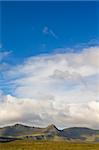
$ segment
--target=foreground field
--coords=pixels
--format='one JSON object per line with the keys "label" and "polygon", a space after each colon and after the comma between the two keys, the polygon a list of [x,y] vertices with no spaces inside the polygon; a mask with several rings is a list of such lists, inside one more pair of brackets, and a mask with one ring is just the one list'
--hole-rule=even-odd
{"label": "foreground field", "polygon": [[93,143],[95,144],[89,143],[73,143],[62,141],[58,142],[60,141],[13,141],[15,142],[1,143],[0,144],[0,150],[99,150],[99,143]]}

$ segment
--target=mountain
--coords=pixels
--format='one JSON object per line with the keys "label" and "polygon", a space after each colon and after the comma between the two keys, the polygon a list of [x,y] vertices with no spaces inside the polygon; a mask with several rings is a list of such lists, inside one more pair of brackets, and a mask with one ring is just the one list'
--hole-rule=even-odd
{"label": "mountain", "polygon": [[44,129],[43,128],[43,133],[47,133],[54,134],[55,135],[59,133],[59,131],[55,125],[52,124],[50,125]]}
{"label": "mountain", "polygon": [[97,137],[98,140],[99,136],[99,130],[95,130],[87,128],[82,128],[84,127],[80,128],[82,127],[74,127],[72,128],[63,129],[61,132],[61,136],[62,136],[70,140],[73,139],[77,140],[77,139],[85,141],[83,140],[85,140],[89,141],[90,139],[90,141],[93,140],[95,141]]}
{"label": "mountain", "polygon": [[17,137],[25,135],[28,135],[32,133],[32,132],[36,132],[40,129],[39,128],[31,127],[19,124],[16,124],[12,126],[3,127],[5,128],[0,128],[0,136],[4,135],[2,136],[6,137],[4,136],[11,137]]}
{"label": "mountain", "polygon": [[68,128],[61,130],[59,130],[56,126],[52,124],[48,126],[45,128],[32,127],[20,124],[16,124],[12,126],[8,126],[6,127],[0,128],[0,141],[10,141],[18,139],[25,139],[42,140],[63,140],[74,141],[78,141],[78,140],[80,141],[99,142],[99,130],[95,130],[87,128],[78,127]]}

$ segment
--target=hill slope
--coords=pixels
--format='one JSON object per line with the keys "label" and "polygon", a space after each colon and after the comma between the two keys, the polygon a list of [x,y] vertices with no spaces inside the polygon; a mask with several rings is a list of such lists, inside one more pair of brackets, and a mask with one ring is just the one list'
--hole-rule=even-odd
{"label": "hill slope", "polygon": [[16,138],[20,139],[24,139],[27,138],[25,139],[42,140],[47,139],[47,140],[51,139],[52,140],[56,139],[60,140],[60,139],[64,140],[68,140],[71,141],[71,140],[75,141],[80,140],[80,141],[84,141],[99,142],[99,130],[95,130],[87,128],[76,127],[63,129],[64,130],[59,130],[56,126],[52,124],[45,128],[31,127],[20,124],[16,124],[12,126],[8,126],[6,127],[0,128],[0,141],[8,139],[7,140],[17,139]]}

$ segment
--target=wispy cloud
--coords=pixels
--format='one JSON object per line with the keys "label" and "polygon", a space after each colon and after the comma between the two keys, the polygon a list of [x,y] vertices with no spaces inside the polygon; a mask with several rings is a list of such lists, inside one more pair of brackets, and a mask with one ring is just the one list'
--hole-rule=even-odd
{"label": "wispy cloud", "polygon": [[11,53],[11,51],[1,51],[0,54],[0,61],[1,61],[5,58],[9,56]]}
{"label": "wispy cloud", "polygon": [[42,34],[49,35],[50,35],[56,39],[58,38],[58,37],[54,31],[46,26],[44,27],[42,32],[44,33]]}
{"label": "wispy cloud", "polygon": [[47,26],[46,25],[43,29],[43,33],[45,34],[49,34],[49,30]]}

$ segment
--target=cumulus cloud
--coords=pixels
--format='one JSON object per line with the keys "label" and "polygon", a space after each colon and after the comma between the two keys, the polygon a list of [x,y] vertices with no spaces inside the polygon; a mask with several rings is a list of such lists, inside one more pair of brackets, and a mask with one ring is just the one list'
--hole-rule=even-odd
{"label": "cumulus cloud", "polygon": [[99,102],[95,101],[91,101],[85,104],[85,103],[76,104],[72,103],[68,104],[66,103],[62,104],[60,100],[60,104],[59,102],[60,107],[57,107],[57,105],[55,105],[54,99],[50,98],[44,101],[45,100],[41,99],[38,101],[31,99],[22,99],[10,96],[9,94],[8,96],[4,97],[3,101],[0,105],[0,124],[1,126],[5,124],[12,124],[16,122],[24,123],[30,125],[41,126],[45,126],[51,123],[51,122],[55,124],[60,128],[74,126],[87,126],[93,128],[98,128],[99,120]]}
{"label": "cumulus cloud", "polygon": [[0,104],[0,119],[1,125],[8,124],[16,122],[23,122],[31,125],[44,126],[48,124],[53,123],[60,127],[75,126],[85,126],[90,127],[97,128],[99,123],[99,94],[98,96],[99,88],[99,47],[90,47],[88,48],[84,48],[81,52],[77,53],[69,52],[71,53],[65,53],[49,54],[31,57],[27,59],[20,65],[13,66],[8,70],[3,73],[3,83],[10,92],[10,95],[0,96],[1,97]]}

